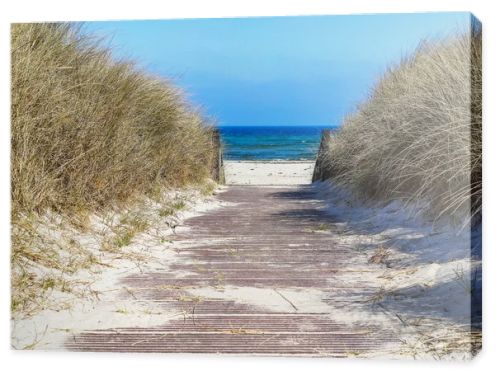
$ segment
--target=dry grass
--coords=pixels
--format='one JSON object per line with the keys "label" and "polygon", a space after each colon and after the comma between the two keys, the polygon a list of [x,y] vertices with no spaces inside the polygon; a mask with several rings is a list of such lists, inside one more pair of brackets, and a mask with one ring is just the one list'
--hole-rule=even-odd
{"label": "dry grass", "polygon": [[98,41],[84,35],[77,27],[67,24],[13,24],[12,30],[12,197],[14,214],[24,211],[38,211],[48,208],[60,210],[88,210],[124,201],[137,194],[153,192],[158,184],[179,185],[202,181],[209,176],[212,155],[211,132],[204,119],[184,100],[180,91],[164,80],[146,75],[129,62],[112,60],[110,50],[100,47]]}
{"label": "dry grass", "polygon": [[320,155],[322,165],[327,166],[328,174],[335,183],[354,192],[362,200],[381,203],[396,199],[419,209],[417,214],[423,213],[435,219],[444,217],[452,219],[455,223],[462,224],[471,218],[471,209],[476,219],[480,220],[481,200],[481,27],[473,18],[471,31],[443,40],[431,42],[422,42],[417,50],[398,64],[388,69],[371,91],[369,98],[359,106],[356,112],[346,117],[340,130],[332,134],[327,147]]}
{"label": "dry grass", "polygon": [[[47,24],[13,24],[11,30],[12,107],[11,116],[12,248],[12,307],[14,311],[30,311],[44,307],[47,291],[64,292],[72,287],[64,285],[64,278],[53,278],[54,273],[66,276],[100,263],[93,254],[73,240],[54,237],[58,230],[43,232],[47,225],[46,214],[57,213],[62,220],[61,226],[72,226],[83,232],[87,231],[89,214],[113,207],[124,207],[144,196],[155,197],[166,188],[203,184],[210,175],[214,155],[211,126],[194,107],[185,101],[182,92],[163,79],[145,74],[136,68],[132,62],[114,60],[109,49],[102,47],[102,42],[83,33],[79,26],[65,23]],[[125,216],[108,244],[114,250],[127,246],[136,233],[144,230],[149,224],[139,218]],[[45,278],[44,271],[52,273]]]}
{"label": "dry grass", "polygon": [[416,359],[455,360],[470,360],[478,354],[482,347],[482,332],[473,330],[467,326],[454,325],[444,329],[435,323],[429,323],[424,319],[414,326],[415,330],[415,334],[409,338],[401,339],[402,346],[399,351],[405,356],[410,356]]}
{"label": "dry grass", "polygon": [[[173,191],[165,191],[163,196],[152,199],[144,197],[131,203],[122,209],[111,209],[94,213],[84,226],[74,222],[74,214],[62,214],[53,212],[45,215],[24,215],[19,217],[11,230],[14,241],[12,252],[12,310],[14,318],[25,318],[36,314],[45,309],[60,310],[70,308],[77,299],[98,299],[100,292],[93,287],[95,282],[100,279],[101,274],[110,268],[127,266],[140,271],[155,259],[148,246],[171,242],[170,237],[173,233],[166,222],[176,219],[180,211],[191,208],[197,201],[205,199],[206,185]],[[169,206],[179,209],[168,216],[161,215],[158,209]],[[170,247],[164,246],[164,252]]]}

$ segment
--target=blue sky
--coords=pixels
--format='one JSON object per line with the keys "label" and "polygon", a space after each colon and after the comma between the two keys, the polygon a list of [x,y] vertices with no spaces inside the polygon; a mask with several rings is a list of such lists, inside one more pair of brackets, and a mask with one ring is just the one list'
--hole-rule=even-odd
{"label": "blue sky", "polygon": [[439,38],[458,30],[463,30],[469,21],[469,13],[421,13],[415,14],[247,18],[88,22],[85,27],[87,31],[100,36],[110,36],[106,43],[112,46],[116,57],[132,58],[146,71],[169,78],[186,91],[191,101],[202,107],[205,114],[223,125],[335,125],[365,97],[379,75],[385,68],[413,50],[422,38]]}

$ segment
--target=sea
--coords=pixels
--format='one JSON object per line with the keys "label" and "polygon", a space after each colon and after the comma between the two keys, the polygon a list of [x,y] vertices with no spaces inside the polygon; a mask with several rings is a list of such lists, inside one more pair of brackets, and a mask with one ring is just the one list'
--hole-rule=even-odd
{"label": "sea", "polygon": [[219,127],[224,147],[224,159],[229,160],[261,160],[265,161],[276,160],[315,160],[316,158],[323,129],[334,129],[334,126],[252,126],[225,125]]}

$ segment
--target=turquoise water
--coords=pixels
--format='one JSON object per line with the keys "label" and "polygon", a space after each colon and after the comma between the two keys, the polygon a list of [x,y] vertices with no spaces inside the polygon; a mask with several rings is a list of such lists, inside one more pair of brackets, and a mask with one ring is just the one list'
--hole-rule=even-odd
{"label": "turquoise water", "polygon": [[328,128],[332,129],[335,127],[319,126],[220,126],[221,135],[224,146],[224,158],[228,160],[315,160],[321,137],[322,130]]}

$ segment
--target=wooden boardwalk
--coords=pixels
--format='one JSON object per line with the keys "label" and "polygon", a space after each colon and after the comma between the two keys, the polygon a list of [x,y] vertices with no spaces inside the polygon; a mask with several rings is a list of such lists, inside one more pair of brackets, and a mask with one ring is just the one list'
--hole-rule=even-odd
{"label": "wooden boardwalk", "polygon": [[343,357],[353,355],[362,356],[394,343],[394,334],[370,322],[360,322],[350,326],[339,314],[344,307],[366,301],[367,297],[374,293],[374,287],[363,281],[353,284],[342,279],[356,261],[353,249],[336,241],[337,220],[322,209],[322,203],[316,199],[312,185],[275,187],[253,186],[231,186],[218,197],[230,204],[187,221],[190,231],[176,234],[174,245],[178,247],[178,256],[168,270],[149,272],[129,276],[121,281],[138,299],[155,303],[167,312],[182,312],[175,318],[167,319],[163,325],[90,331],[83,332],[66,343],[69,350],[89,351],[250,354]]}

